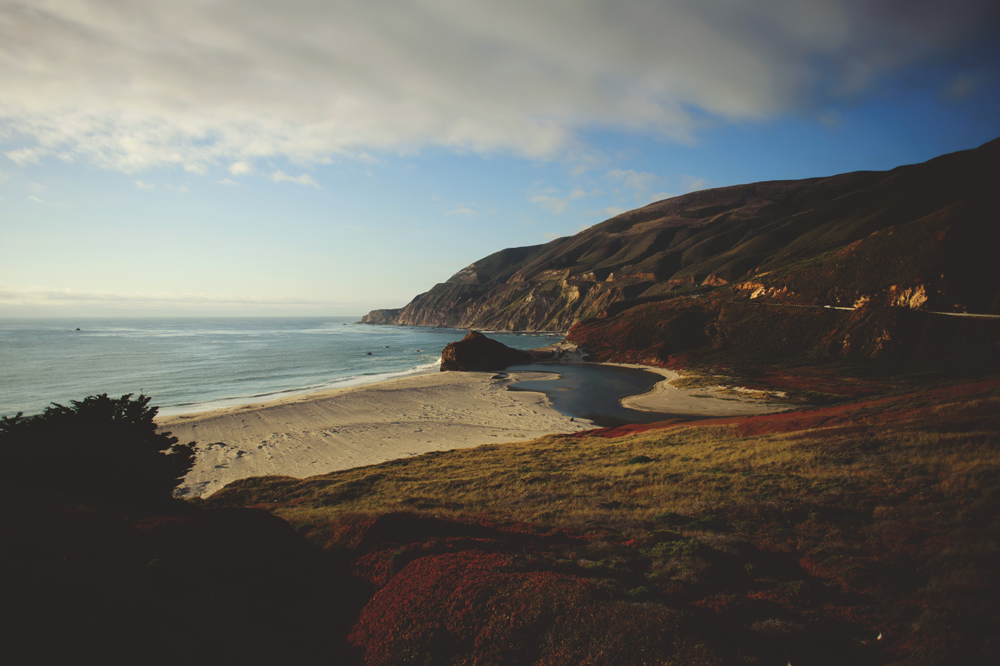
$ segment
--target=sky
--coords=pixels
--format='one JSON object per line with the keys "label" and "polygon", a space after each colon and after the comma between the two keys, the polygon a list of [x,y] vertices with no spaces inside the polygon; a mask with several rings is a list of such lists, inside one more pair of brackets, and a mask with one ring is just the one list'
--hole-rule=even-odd
{"label": "sky", "polygon": [[0,316],[360,315],[374,308],[398,307],[477,260],[501,249],[548,242],[660,199],[710,187],[891,168],[978,146],[1000,136],[1000,10],[995,0],[192,0],[0,0]]}

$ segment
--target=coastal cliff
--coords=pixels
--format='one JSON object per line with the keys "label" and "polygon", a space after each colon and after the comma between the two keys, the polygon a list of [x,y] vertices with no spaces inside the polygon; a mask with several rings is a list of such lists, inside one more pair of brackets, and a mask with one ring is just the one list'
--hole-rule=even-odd
{"label": "coastal cliff", "polygon": [[583,322],[616,316],[634,307],[696,297],[724,302],[852,308],[865,305],[948,312],[1000,313],[1000,265],[991,254],[1000,240],[1000,226],[993,223],[994,176],[1000,169],[1000,139],[982,147],[883,172],[860,172],[794,181],[774,181],[705,190],[657,202],[617,216],[572,236],[536,246],[506,249],[475,262],[398,309],[373,311],[362,319],[365,323],[456,327],[472,329],[563,332]]}

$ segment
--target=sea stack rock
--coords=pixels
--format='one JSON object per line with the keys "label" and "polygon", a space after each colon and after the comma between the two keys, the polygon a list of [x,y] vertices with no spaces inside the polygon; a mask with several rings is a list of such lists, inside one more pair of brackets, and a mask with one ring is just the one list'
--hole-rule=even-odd
{"label": "sea stack rock", "polygon": [[530,363],[534,362],[534,357],[527,352],[513,349],[476,331],[471,331],[460,341],[448,344],[442,353],[441,371],[500,371],[511,365]]}

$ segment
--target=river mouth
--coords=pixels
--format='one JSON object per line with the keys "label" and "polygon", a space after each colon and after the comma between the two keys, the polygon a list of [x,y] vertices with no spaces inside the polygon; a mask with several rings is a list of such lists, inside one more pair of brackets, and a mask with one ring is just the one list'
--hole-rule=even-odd
{"label": "river mouth", "polygon": [[690,415],[635,410],[622,407],[620,399],[646,393],[664,378],[660,374],[640,369],[606,365],[573,363],[569,364],[534,364],[518,365],[507,368],[508,373],[529,372],[550,374],[552,378],[537,380],[521,380],[513,382],[507,389],[514,391],[530,391],[544,393],[555,409],[567,417],[586,419],[601,427],[617,427],[629,424],[645,424],[672,419],[692,419]]}

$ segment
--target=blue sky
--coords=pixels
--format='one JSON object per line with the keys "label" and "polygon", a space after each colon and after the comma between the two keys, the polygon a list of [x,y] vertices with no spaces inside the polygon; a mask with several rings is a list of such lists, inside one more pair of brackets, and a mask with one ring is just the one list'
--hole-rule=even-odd
{"label": "blue sky", "polygon": [[1000,136],[1000,11],[984,0],[939,2],[834,0],[505,0],[392,0],[365,2],[230,0],[139,3],[117,0],[0,2],[0,316],[195,315],[359,315],[378,307],[397,307],[479,258],[506,247],[530,245],[571,234],[623,211],[697,189],[764,180],[804,178],[862,169],[882,170],[977,146]]}

